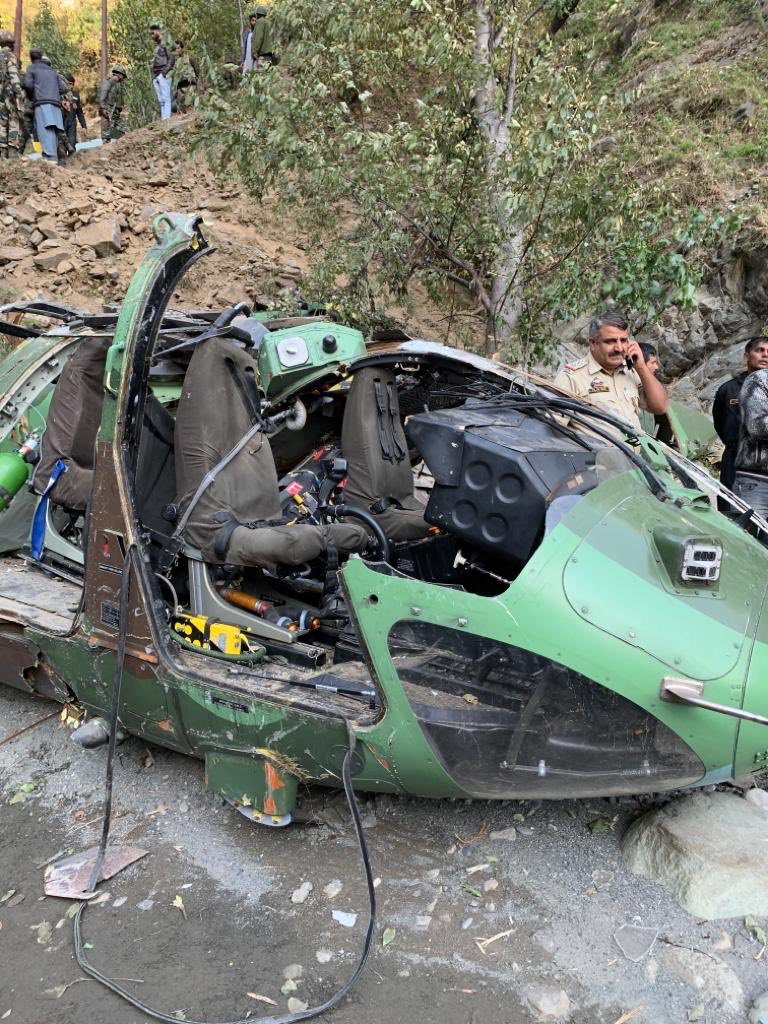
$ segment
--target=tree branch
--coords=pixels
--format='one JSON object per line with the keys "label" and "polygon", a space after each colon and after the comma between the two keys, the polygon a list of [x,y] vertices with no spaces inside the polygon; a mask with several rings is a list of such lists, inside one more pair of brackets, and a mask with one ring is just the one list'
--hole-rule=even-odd
{"label": "tree branch", "polygon": [[554,16],[550,24],[548,32],[550,36],[554,36],[558,32],[566,25],[571,16],[577,9],[581,0],[566,0],[559,13]]}

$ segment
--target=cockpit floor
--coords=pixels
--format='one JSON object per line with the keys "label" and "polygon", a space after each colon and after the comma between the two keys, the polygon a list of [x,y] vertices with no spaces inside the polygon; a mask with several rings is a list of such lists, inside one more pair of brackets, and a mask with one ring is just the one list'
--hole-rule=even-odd
{"label": "cockpit floor", "polygon": [[1,557],[0,562],[0,616],[55,632],[64,633],[70,628],[79,605],[82,590],[80,586],[56,576],[50,576],[18,557]]}

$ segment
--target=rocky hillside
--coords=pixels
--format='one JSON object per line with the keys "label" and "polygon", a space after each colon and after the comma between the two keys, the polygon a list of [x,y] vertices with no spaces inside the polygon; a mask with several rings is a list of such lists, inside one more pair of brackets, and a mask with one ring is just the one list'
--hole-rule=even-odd
{"label": "rocky hillside", "polygon": [[[255,207],[236,183],[219,183],[200,159],[192,160],[184,153],[189,122],[176,118],[168,129],[156,124],[104,147],[81,152],[62,167],[27,161],[0,164],[0,302],[43,296],[91,310],[122,299],[134,269],[152,243],[151,220],[160,211],[200,212],[204,219],[204,231],[217,250],[185,278],[174,302],[195,307],[220,306],[242,301],[288,307],[294,305],[308,261],[307,243],[298,224],[278,215],[268,201]],[[410,326],[433,337],[439,311],[422,304]]]}
{"label": "rocky hillside", "polygon": [[[667,193],[680,215],[692,209],[738,215],[741,226],[726,244],[707,254],[694,309],[669,309],[658,323],[644,327],[639,335],[658,344],[673,393],[688,401],[706,404],[718,383],[741,365],[742,338],[763,329],[768,321],[768,39],[762,5],[747,0],[583,0],[563,30],[564,44],[577,62],[589,54],[597,90],[622,97],[621,115],[596,145],[596,156],[607,148],[618,150],[628,174]],[[81,153],[62,169],[27,162],[0,165],[0,197],[8,199],[0,213],[0,299],[43,294],[90,308],[121,299],[133,269],[151,242],[150,220],[159,209],[201,211],[216,254],[193,272],[176,301],[192,305],[219,305],[240,300],[290,305],[313,256],[299,219],[267,202],[255,205],[236,182],[217,182],[201,159],[191,160],[184,154],[189,124],[180,118],[167,129],[156,124],[106,148]],[[447,341],[450,302],[471,304],[460,287],[442,309],[417,294],[411,310],[390,310],[412,332]],[[578,350],[584,343],[586,315],[558,332],[565,349]]]}

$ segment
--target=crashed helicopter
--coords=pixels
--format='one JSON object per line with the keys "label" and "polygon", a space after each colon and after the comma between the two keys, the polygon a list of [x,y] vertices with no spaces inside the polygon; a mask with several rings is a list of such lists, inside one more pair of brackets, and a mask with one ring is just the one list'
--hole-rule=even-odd
{"label": "crashed helicopter", "polygon": [[[168,304],[184,272],[211,251],[195,216],[162,214],[154,220],[155,244],[137,271],[118,312],[93,315],[39,301],[3,307],[0,330],[18,342],[0,368],[0,682],[64,703],[84,744],[106,739],[116,659],[124,669],[117,713],[120,730],[205,761],[206,784],[255,821],[276,827],[291,822],[300,782],[338,786],[352,734],[351,774],[355,790],[429,797],[554,798],[655,792],[743,778],[768,769],[768,618],[765,614],[768,525],[692,461],[709,438],[696,413],[671,407],[654,439],[515,370],[462,351],[396,334],[371,340],[318,314],[282,319],[239,306],[223,311],[173,311]],[[732,507],[730,516],[717,511],[717,497]]]}

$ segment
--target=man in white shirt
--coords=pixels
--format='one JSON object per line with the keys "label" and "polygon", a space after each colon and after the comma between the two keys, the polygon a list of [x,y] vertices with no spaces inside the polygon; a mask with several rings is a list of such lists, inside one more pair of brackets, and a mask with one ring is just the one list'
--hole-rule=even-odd
{"label": "man in white shirt", "polygon": [[252,48],[253,33],[257,23],[257,15],[253,11],[249,16],[248,20],[249,24],[242,34],[242,43],[241,66],[244,74],[254,70],[255,63]]}

